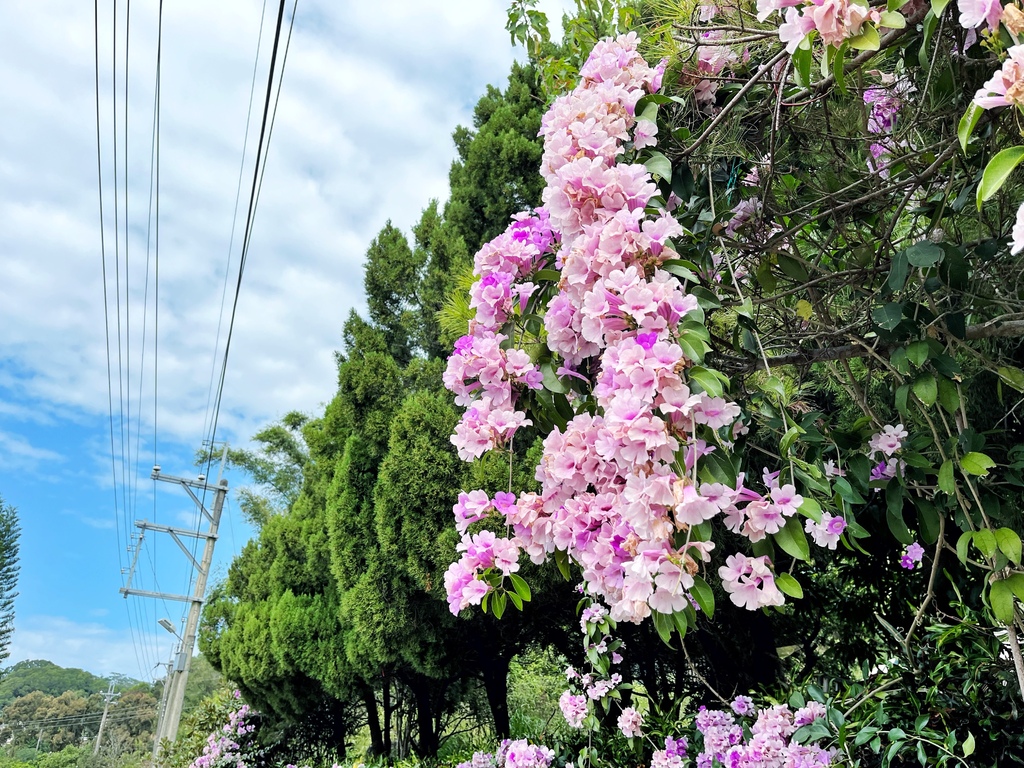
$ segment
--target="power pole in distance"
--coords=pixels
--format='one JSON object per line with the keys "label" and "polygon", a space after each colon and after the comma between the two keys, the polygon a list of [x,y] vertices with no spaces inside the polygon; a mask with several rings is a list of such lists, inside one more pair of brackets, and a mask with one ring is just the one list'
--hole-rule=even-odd
{"label": "power pole in distance", "polygon": [[105,704],[98,731],[93,753],[94,756],[98,754],[100,748],[102,736],[111,701],[121,695],[118,693],[114,693],[114,684],[112,681],[109,686],[108,692],[104,694]]}
{"label": "power pole in distance", "polygon": [[[158,744],[165,738],[172,742],[176,739],[191,661],[221,516],[228,488],[228,481],[222,477],[228,446],[224,444],[216,485],[207,484],[204,474],[194,480],[163,474],[159,466],[155,466],[151,474],[152,479],[180,485],[193,500],[207,523],[206,532],[155,524],[144,521],[135,521],[143,533],[147,530],[169,534],[197,570],[197,575],[192,595],[188,596],[134,589],[131,584],[141,547],[137,545],[125,588],[119,589],[125,598],[130,595],[176,600],[190,603],[181,649],[165,682],[168,687],[167,704],[160,722],[156,739]],[[203,558],[198,562],[183,542],[181,536],[204,540]],[[214,491],[212,510],[208,511],[193,489],[201,491]]]}

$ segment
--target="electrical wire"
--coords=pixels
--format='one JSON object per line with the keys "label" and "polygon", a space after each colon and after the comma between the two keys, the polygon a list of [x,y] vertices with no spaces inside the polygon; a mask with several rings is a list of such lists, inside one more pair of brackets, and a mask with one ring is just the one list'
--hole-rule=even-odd
{"label": "electrical wire", "polygon": [[[122,554],[122,522],[118,502],[118,491],[114,429],[113,385],[110,325],[105,227],[102,157],[102,137],[100,113],[99,66],[99,0],[94,0],[94,24],[96,135],[98,192],[100,227],[100,239],[104,308],[104,318],[108,388],[108,413],[111,456],[111,464],[114,511],[116,526],[119,567],[123,578],[124,570],[124,562]],[[137,663],[141,673],[142,663],[129,609],[126,602],[126,611],[129,621],[129,627]]]}

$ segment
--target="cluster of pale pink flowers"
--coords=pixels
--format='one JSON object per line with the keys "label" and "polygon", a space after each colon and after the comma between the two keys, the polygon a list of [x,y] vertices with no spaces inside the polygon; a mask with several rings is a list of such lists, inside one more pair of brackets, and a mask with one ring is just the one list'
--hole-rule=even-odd
{"label": "cluster of pale pink flowers", "polygon": [[[1024,45],[1014,45],[1007,49],[1007,57],[1002,66],[977,92],[973,100],[975,104],[984,109],[989,109],[1012,105],[1024,110]],[[1020,205],[1017,212],[1011,235],[1010,255],[1015,255],[1024,250],[1024,204]],[[996,2],[997,7],[1002,7]]]}
{"label": "cluster of pale pink flowers", "polygon": [[894,456],[902,447],[903,440],[909,436],[902,423],[895,425],[885,425],[882,431],[873,435],[869,441],[869,455],[873,460],[877,459],[878,463],[871,469],[870,480],[885,480],[893,478],[903,468],[904,463]]}
{"label": "cluster of pale pink flowers", "polygon": [[471,760],[458,764],[457,768],[548,768],[555,756],[553,750],[545,746],[531,744],[525,739],[512,740],[504,739],[495,753],[475,752]]}
{"label": "cluster of pale pink flowers", "polygon": [[787,51],[792,54],[809,35],[816,32],[824,44],[838,48],[847,40],[858,36],[863,33],[866,25],[882,26],[882,16],[880,11],[856,0],[757,0],[758,21],[765,21],[772,13],[785,10],[784,20],[779,29],[780,40],[785,43]]}
{"label": "cluster of pale pink flowers", "polygon": [[[697,481],[697,461],[744,430],[739,407],[723,398],[691,391],[684,372],[693,364],[676,341],[680,321],[704,318],[697,302],[661,264],[675,255],[668,240],[683,230],[667,212],[648,218],[644,210],[657,190],[644,166],[616,163],[636,123],[633,116],[639,98],[658,89],[662,68],[650,68],[636,51],[635,34],[600,43],[581,72],[582,82],[573,92],[558,99],[541,124],[545,147],[542,172],[548,183],[543,195],[549,214],[513,224],[534,233],[530,249],[518,244],[514,257],[500,251],[507,241],[498,238],[477,257],[477,274],[512,274],[497,287],[476,290],[478,321],[471,338],[460,340],[444,381],[469,408],[453,439],[465,459],[502,444],[526,418],[508,415],[517,386],[533,386],[537,379],[527,361],[520,362],[496,338],[497,325],[525,299],[510,286],[528,277],[550,246],[560,243],[555,263],[562,275],[544,318],[548,347],[565,361],[558,374],[584,380],[592,389],[596,413],[583,412],[545,438],[542,458],[536,472],[542,492],[489,498],[479,492],[461,495],[454,512],[463,535],[462,559],[450,567],[445,579],[452,611],[481,601],[490,588],[484,581],[493,546],[522,549],[537,564],[559,549],[581,567],[588,592],[606,600],[614,620],[641,621],[653,611],[670,614],[687,608],[701,562],[709,562],[714,543],[693,539],[692,528],[720,515],[731,529],[755,542],[778,531],[803,502],[792,485],[779,485],[776,475],[766,474],[764,496],[745,487],[742,475],[734,487]],[[481,551],[465,527],[492,514],[512,528],[513,539],[496,539]],[[749,607],[777,604],[766,559],[760,558],[756,576],[761,598],[742,601]],[[490,422],[494,409],[503,413],[497,426]],[[477,360],[482,345],[493,360]]]}
{"label": "cluster of pale pink flowers", "polygon": [[[752,709],[749,697],[738,697],[732,706],[733,712],[701,708],[696,717],[696,728],[701,736],[702,747],[696,758],[697,768],[709,768],[714,764],[736,768],[823,768],[830,765],[833,755],[815,744],[801,745],[791,739],[798,728],[825,716],[827,711],[823,704],[813,701],[794,712],[785,704],[760,709],[754,722],[746,728],[732,713],[745,714]],[[669,764],[656,753],[651,765]]]}
{"label": "cluster of pale pink flowers", "polygon": [[531,423],[516,406],[518,391],[525,388],[536,389],[542,387],[542,375],[525,351],[506,344],[510,337],[500,332],[507,323],[523,311],[537,286],[525,279],[535,271],[549,252],[553,239],[546,211],[540,210],[534,215],[520,214],[504,233],[485,245],[475,256],[474,273],[479,277],[470,290],[470,307],[476,311],[468,334],[458,340],[443,377],[446,387],[456,394],[456,403],[467,407],[452,439],[462,459],[469,461],[494,448],[506,446],[518,429]]}
{"label": "cluster of pale pink flowers", "polygon": [[[190,764],[189,768],[216,768],[220,766],[234,766],[234,768],[247,768],[240,752],[241,747],[237,739],[255,731],[255,725],[248,723],[246,719],[251,711],[249,705],[243,704],[240,708],[229,713],[228,722],[221,727],[220,731],[209,734],[201,754]],[[234,691],[234,698],[240,698],[240,692]]]}

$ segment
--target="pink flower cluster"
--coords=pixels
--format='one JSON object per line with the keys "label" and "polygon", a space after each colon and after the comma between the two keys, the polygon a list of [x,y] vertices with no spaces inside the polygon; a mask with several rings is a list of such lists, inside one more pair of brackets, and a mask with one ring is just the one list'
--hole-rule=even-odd
{"label": "pink flower cluster", "polygon": [[738,553],[727,558],[726,565],[719,568],[719,573],[724,588],[735,605],[752,610],[767,606],[784,604],[784,596],[775,584],[774,575],[769,567],[769,560],[767,556],[752,558]]}
{"label": "pink flower cluster", "polygon": [[832,754],[816,745],[799,745],[790,739],[800,726],[805,725],[826,714],[825,706],[813,701],[809,705],[794,712],[786,705],[777,705],[759,710],[755,721],[747,731],[731,712],[701,708],[696,717],[696,727],[702,737],[702,748],[696,757],[697,768],[709,768],[713,764],[737,768],[823,768],[831,764]]}
{"label": "pink flower cluster", "polygon": [[[476,544],[466,538],[469,525],[488,516],[500,517],[515,535],[502,546],[510,553],[517,546],[538,564],[559,549],[581,567],[589,593],[606,599],[612,619],[639,622],[653,611],[669,614],[685,609],[701,562],[709,562],[714,543],[692,540],[692,528],[721,514],[729,528],[755,542],[780,530],[803,502],[793,485],[779,485],[777,473],[765,475],[766,495],[745,488],[741,477],[734,487],[697,482],[697,461],[742,431],[739,407],[725,399],[691,391],[685,372],[692,364],[675,339],[682,319],[704,319],[696,300],[660,264],[675,256],[668,240],[683,230],[667,212],[648,218],[644,210],[656,190],[644,166],[615,164],[629,137],[636,101],[659,86],[660,69],[650,69],[636,51],[635,34],[600,43],[583,69],[580,86],[557,101],[543,121],[546,218],[542,213],[512,224],[531,234],[508,256],[502,250],[509,242],[499,237],[477,256],[477,274],[512,276],[479,291],[474,335],[459,341],[444,381],[469,408],[453,439],[464,459],[505,443],[526,418],[513,410],[516,386],[540,386],[533,368],[502,345],[496,324],[512,316],[523,299],[511,286],[531,273],[550,246],[559,243],[555,266],[562,270],[557,292],[544,316],[548,347],[565,360],[560,371],[590,384],[596,412],[581,411],[563,428],[548,434],[536,473],[541,493],[499,494],[492,501],[479,491],[463,495],[453,511],[463,536],[463,557],[445,576],[452,612],[480,601],[490,588],[482,580],[491,560],[470,555]],[[748,597],[736,602],[751,608],[782,603],[765,557],[748,570],[729,570],[734,587]]]}
{"label": "pink flower cluster", "polygon": [[973,102],[983,109],[990,109],[1004,106],[1015,105],[1019,108],[1024,108],[1024,45],[1016,45],[1007,49],[1007,57],[1002,66],[976,93]]}
{"label": "pink flower cluster", "polygon": [[901,557],[900,562],[901,567],[905,569],[912,570],[921,564],[924,553],[924,549],[918,542],[914,542],[905,548],[905,550]]}
{"label": "pink flower cluster", "polygon": [[757,0],[758,20],[765,21],[773,12],[785,10],[785,20],[779,28],[780,40],[785,43],[788,53],[794,53],[807,36],[816,31],[823,43],[838,48],[846,40],[860,35],[864,30],[865,24],[881,25],[881,14],[878,10],[853,0]]}
{"label": "pink flower cluster", "polygon": [[468,406],[451,439],[463,460],[470,461],[491,449],[507,445],[518,429],[531,423],[523,412],[516,409],[517,390],[524,388],[537,389],[542,386],[542,375],[525,351],[505,344],[510,339],[499,331],[517,314],[522,314],[536,286],[525,279],[540,267],[554,240],[546,211],[540,209],[535,216],[520,214],[505,232],[481,248],[475,258],[474,272],[479,278],[470,290],[470,305],[475,311],[469,334],[458,340],[443,377],[445,386],[456,394],[456,404]]}
{"label": "pink flower cluster", "polygon": [[820,522],[809,519],[805,522],[805,529],[817,546],[835,550],[842,534],[848,526],[845,518],[824,512]]}
{"label": "pink flower cluster", "polygon": [[515,498],[514,494],[499,492],[491,499],[482,491],[476,490],[469,493],[462,492],[454,508],[457,528],[462,535],[462,539],[456,550],[462,553],[459,560],[450,565],[444,576],[447,597],[451,612],[456,615],[470,605],[478,605],[491,589],[490,585],[480,577],[491,569],[496,569],[506,576],[519,570],[520,549],[517,540],[497,537],[492,531],[484,530],[472,535],[468,532],[469,525],[491,514],[507,514],[514,508]]}
{"label": "pink flower cluster", "polygon": [[[209,734],[202,753],[190,764],[189,768],[211,768],[229,765],[239,768],[247,768],[240,751],[241,747],[237,739],[255,731],[255,726],[246,722],[246,718],[251,712],[249,705],[243,704],[240,708],[229,713],[228,722],[222,726],[220,731]],[[240,698],[240,692],[234,691],[234,698]]]}
{"label": "pink flower cluster", "polygon": [[554,752],[550,748],[540,745],[533,745],[524,739],[514,740],[505,739],[494,754],[480,752],[476,752],[471,760],[458,764],[457,768],[548,768],[554,758]]}

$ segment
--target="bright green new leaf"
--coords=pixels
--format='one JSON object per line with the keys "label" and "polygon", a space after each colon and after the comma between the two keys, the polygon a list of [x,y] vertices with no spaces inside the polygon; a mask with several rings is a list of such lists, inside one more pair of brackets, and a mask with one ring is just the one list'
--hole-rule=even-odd
{"label": "bright green new leaf", "polygon": [[990,160],[985,169],[977,191],[977,206],[980,211],[983,202],[991,198],[1003,185],[1011,173],[1024,158],[1024,146],[1018,146],[1009,148],[998,153]]}
{"label": "bright green new leaf", "polygon": [[[966,152],[968,142],[984,110],[972,101],[959,122],[957,133],[962,150]],[[949,0],[936,0],[945,7]],[[935,4],[933,0],[933,9]]]}
{"label": "bright green new leaf", "polygon": [[976,745],[974,735],[969,730],[967,737],[964,741],[962,746],[962,750],[964,757],[969,757],[974,753]]}
{"label": "bright green new leaf", "polygon": [[772,536],[778,546],[793,557],[805,561],[809,559],[810,550],[800,518],[795,516],[789,519],[784,527]]}
{"label": "bright green new leaf", "polygon": [[526,581],[521,577],[516,574],[510,574],[510,579],[516,594],[524,601],[530,601],[532,597],[531,590]]}
{"label": "bright green new leaf", "polygon": [[847,40],[849,46],[857,50],[874,51],[880,50],[880,38],[876,29],[871,24],[864,24],[861,34]]}
{"label": "bright green new leaf", "polygon": [[822,509],[819,503],[814,499],[810,497],[805,497],[798,510],[803,515],[815,521],[820,523],[822,516]]}
{"label": "bright green new leaf", "polygon": [[906,19],[901,13],[894,11],[885,11],[881,13],[880,26],[891,29],[903,29],[906,25]]}
{"label": "bright green new leaf", "polygon": [[708,618],[712,618],[715,610],[715,601],[714,594],[709,585],[700,576],[694,576],[694,584],[690,591],[697,603]]}
{"label": "bright green new leaf", "polygon": [[672,168],[671,163],[665,155],[659,152],[654,152],[651,157],[646,160],[644,164],[648,171],[653,175],[661,179],[670,180],[672,176]]}
{"label": "bright green new leaf", "polygon": [[797,580],[793,576],[788,573],[781,573],[776,575],[775,580],[776,584],[781,591],[785,594],[796,599],[801,599],[803,596],[803,591],[801,586]]}
{"label": "bright green new leaf", "polygon": [[996,465],[994,461],[984,453],[976,452],[971,452],[964,455],[960,460],[960,466],[966,473],[977,476],[987,476],[988,470]]}

